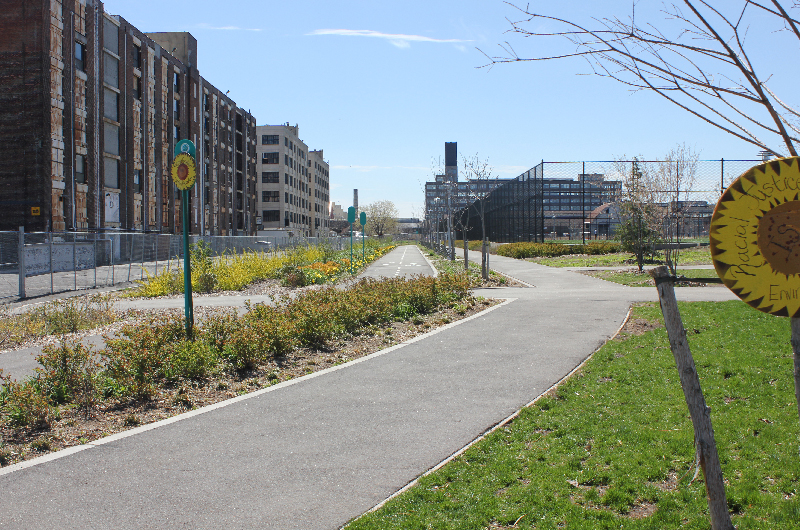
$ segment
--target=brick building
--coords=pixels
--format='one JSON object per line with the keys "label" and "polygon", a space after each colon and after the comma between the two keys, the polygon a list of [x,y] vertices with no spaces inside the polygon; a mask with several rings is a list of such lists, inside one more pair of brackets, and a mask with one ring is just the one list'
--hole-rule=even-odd
{"label": "brick building", "polygon": [[255,118],[198,74],[196,40],[188,33],[143,33],[120,16],[107,14],[99,0],[0,0],[0,208],[0,229],[53,230],[137,230],[173,232],[181,231],[180,193],[172,183],[169,171],[176,141],[190,138],[197,147],[198,181],[190,192],[191,232],[220,235],[255,233],[256,163]]}
{"label": "brick building", "polygon": [[324,159],[322,150],[311,150],[299,137],[299,126],[281,125],[261,125],[256,128],[260,141],[257,147],[259,169],[261,178],[257,186],[258,203],[257,209],[261,216],[261,231],[288,231],[296,235],[312,237],[327,236],[329,231],[329,165]]}

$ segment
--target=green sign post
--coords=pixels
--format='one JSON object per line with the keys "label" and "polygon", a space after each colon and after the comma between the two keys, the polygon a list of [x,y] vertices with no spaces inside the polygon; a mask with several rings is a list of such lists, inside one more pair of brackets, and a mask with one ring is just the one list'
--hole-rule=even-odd
{"label": "green sign post", "polygon": [[353,272],[353,224],[356,218],[356,208],[352,206],[348,208],[348,222],[350,225],[350,269],[351,275]]}
{"label": "green sign post", "polygon": [[187,338],[192,338],[193,320],[193,309],[191,279],[191,268],[189,248],[189,191],[196,182],[195,145],[189,140],[180,140],[175,147],[174,158],[171,169],[171,174],[174,182],[182,193],[181,207],[182,213],[184,262],[185,323]]}
{"label": "green sign post", "polygon": [[360,216],[360,222],[362,229],[362,260],[365,260],[365,244],[364,237],[365,239],[366,217],[366,213],[361,211]]}

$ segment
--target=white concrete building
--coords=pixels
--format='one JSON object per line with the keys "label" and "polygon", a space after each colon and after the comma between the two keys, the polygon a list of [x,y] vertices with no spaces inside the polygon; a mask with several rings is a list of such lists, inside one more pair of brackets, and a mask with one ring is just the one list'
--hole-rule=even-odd
{"label": "white concrete building", "polygon": [[328,235],[329,165],[323,158],[323,151],[309,150],[307,145],[299,138],[299,126],[279,125],[256,126],[258,171],[257,196],[257,222],[261,221],[258,230],[264,232],[279,230],[297,236],[315,237]]}

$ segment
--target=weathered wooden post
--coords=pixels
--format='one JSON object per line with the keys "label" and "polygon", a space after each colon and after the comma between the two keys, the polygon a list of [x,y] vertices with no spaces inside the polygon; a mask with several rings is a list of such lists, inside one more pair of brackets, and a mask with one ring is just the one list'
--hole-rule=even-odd
{"label": "weathered wooden post", "polygon": [[728,510],[724,483],[710,415],[710,409],[705,402],[695,364],[693,360],[674,292],[674,280],[667,268],[662,266],[650,271],[651,275],[655,280],[668,337],[693,425],[697,458],[704,476],[712,530],[732,530],[733,527]]}

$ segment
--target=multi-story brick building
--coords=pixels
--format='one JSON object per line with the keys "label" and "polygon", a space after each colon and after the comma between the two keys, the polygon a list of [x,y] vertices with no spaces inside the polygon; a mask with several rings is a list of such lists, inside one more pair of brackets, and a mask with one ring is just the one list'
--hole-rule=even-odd
{"label": "multi-story brick building", "polygon": [[190,193],[191,232],[209,234],[250,234],[255,232],[255,119],[200,75],[197,69],[197,41],[188,33],[143,33],[120,16],[107,14],[100,0],[0,0],[0,203],[0,229],[55,230],[138,230],[173,232],[181,231],[180,193],[172,182],[169,171],[176,141],[189,138],[197,145],[198,181]]}
{"label": "multi-story brick building", "polygon": [[309,150],[306,144],[300,139],[298,126],[287,125],[263,125],[256,128],[259,140],[257,148],[260,178],[257,188],[258,202],[257,206],[261,222],[259,230],[270,231],[286,231],[294,234],[312,237],[327,236],[329,229],[329,165],[324,159],[322,150]]}

